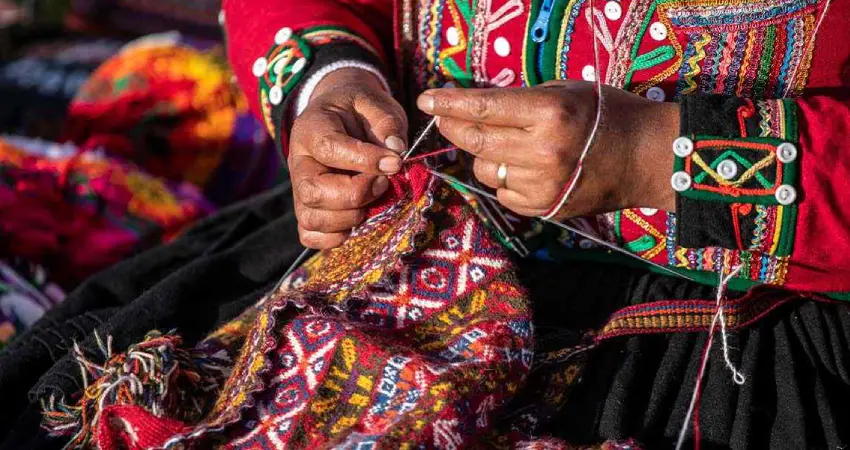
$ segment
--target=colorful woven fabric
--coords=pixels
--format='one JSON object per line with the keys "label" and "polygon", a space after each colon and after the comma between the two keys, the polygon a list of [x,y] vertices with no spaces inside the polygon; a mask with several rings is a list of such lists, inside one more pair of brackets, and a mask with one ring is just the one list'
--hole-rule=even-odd
{"label": "colorful woven fabric", "polygon": [[13,139],[19,146],[0,140],[0,236],[0,253],[19,257],[43,265],[61,286],[72,287],[88,276],[128,256],[172,238],[188,225],[211,212],[213,208],[192,185],[185,183],[170,183],[150,175],[131,165],[95,152],[81,153],[71,145],[62,146],[24,139]]}
{"label": "colorful woven fabric", "polygon": [[[347,448],[362,445],[396,449],[427,442],[435,446],[455,448],[474,442],[479,431],[488,430],[497,410],[519,389],[531,365],[532,333],[526,294],[519,288],[508,256],[455,191],[430,179],[421,167],[414,167],[409,174],[410,183],[396,178],[396,196],[372,215],[342,247],[317,255],[291,276],[280,288],[255,308],[253,324],[244,336],[227,338],[220,332],[199,346],[209,353],[221,351],[223,341],[245,341],[214,408],[198,423],[188,424],[184,433],[161,436],[160,446],[222,436],[216,431],[228,426],[227,448],[276,448],[335,445]],[[156,412],[148,406],[149,420],[126,425],[130,427],[178,417],[175,411]],[[58,431],[88,433],[93,439],[95,425],[85,421]],[[224,329],[245,330],[237,324],[228,324]],[[63,409],[55,407],[51,417]]]}
{"label": "colorful woven fabric", "polygon": [[219,204],[228,203],[267,188],[276,180],[280,159],[275,153],[273,144],[260,123],[250,115],[244,96],[231,80],[232,74],[222,62],[218,48],[203,52],[184,43],[180,35],[168,33],[146,37],[130,43],[118,54],[101,65],[84,85],[70,106],[66,123],[66,137],[86,150],[102,149],[107,153],[135,163],[152,174],[175,181],[188,181],[203,189],[210,199]]}

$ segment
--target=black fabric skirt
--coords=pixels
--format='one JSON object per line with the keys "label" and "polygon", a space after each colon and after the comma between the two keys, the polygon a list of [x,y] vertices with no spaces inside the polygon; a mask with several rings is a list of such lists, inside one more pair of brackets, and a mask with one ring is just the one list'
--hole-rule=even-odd
{"label": "black fabric skirt", "polygon": [[[97,347],[94,333],[113,337],[113,348],[119,351],[142,339],[149,329],[177,330],[190,345],[258,300],[300,254],[289,186],[284,186],[231,207],[203,221],[173,243],[151,250],[93,277],[0,354],[0,450],[62,448],[63,441],[47,437],[40,427],[40,400],[48,392],[61,392],[70,397],[81,389],[79,369],[68,353],[74,341],[91,352]],[[703,449],[838,449],[850,443],[850,307],[802,299],[780,307],[755,324],[731,333],[732,357],[748,378],[743,386],[735,385],[715,342],[703,384],[700,418]],[[575,444],[590,444],[609,439],[633,438],[649,449],[673,448],[690,402],[707,332],[614,338],[592,350],[567,399],[535,437],[556,436]],[[519,261],[519,274],[533,301],[537,353],[550,352],[575,345],[583,332],[599,328],[614,311],[626,305],[668,299],[712,299],[714,288],[643,271],[604,263]]]}

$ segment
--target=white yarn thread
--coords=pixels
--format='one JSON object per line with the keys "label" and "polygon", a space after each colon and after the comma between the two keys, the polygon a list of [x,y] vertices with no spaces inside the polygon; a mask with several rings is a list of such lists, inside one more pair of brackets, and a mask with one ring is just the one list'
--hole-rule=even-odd
{"label": "white yarn thread", "polygon": [[718,322],[720,322],[720,331],[722,343],[722,348],[725,364],[732,374],[734,382],[738,385],[743,385],[746,379],[739,369],[737,369],[731,360],[729,353],[728,337],[724,313],[723,302],[728,284],[743,268],[739,265],[728,274],[724,276],[721,274],[716,297],[716,311],[709,329],[709,334],[704,357],[703,357],[696,381],[690,404],[677,440],[675,450],[681,450],[689,427],[704,376],[713,343],[714,329]]}
{"label": "white yarn thread", "polygon": [[[596,21],[591,21],[591,33],[593,45],[594,67],[596,74],[595,80],[597,97],[596,114],[593,126],[577,163],[574,176],[568,188],[558,202],[549,213],[542,217],[543,219],[550,220],[560,211],[575,189],[583,171],[583,163],[594,141],[601,122],[604,98],[602,90],[602,77],[599,72],[600,62],[599,47],[598,43]],[[594,10],[594,0],[589,0],[589,8]]]}
{"label": "white yarn thread", "polygon": [[371,73],[377,77],[385,88],[387,92],[391,92],[389,85],[381,71],[372,65],[358,60],[341,60],[327,65],[312,74],[308,79],[304,80],[295,100],[296,109],[295,110],[296,117],[300,115],[307,107],[313,93],[321,81],[330,74],[341,69],[352,68],[356,68],[364,70]]}

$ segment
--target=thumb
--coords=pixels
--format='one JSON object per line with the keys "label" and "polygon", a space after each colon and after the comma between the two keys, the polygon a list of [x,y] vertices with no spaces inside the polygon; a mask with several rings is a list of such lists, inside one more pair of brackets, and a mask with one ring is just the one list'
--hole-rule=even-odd
{"label": "thumb", "polygon": [[407,148],[407,141],[408,123],[406,115],[402,106],[386,92],[378,91],[361,96],[355,101],[355,107],[366,139],[375,144],[383,146],[399,154],[404,152]]}

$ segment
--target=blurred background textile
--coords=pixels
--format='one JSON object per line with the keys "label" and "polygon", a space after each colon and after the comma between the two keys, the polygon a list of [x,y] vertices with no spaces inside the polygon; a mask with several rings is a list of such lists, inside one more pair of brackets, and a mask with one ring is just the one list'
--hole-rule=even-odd
{"label": "blurred background textile", "polygon": [[282,163],[266,131],[252,115],[226,61],[224,43],[218,22],[219,0],[0,0],[0,348],[89,276],[142,251],[175,238],[191,224],[219,208],[271,188],[280,182]]}

